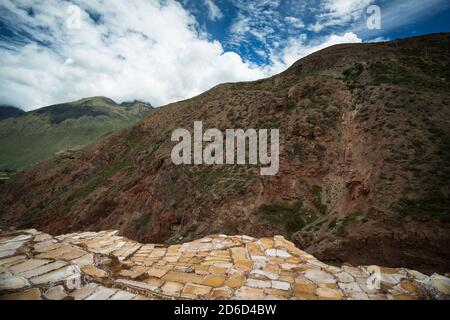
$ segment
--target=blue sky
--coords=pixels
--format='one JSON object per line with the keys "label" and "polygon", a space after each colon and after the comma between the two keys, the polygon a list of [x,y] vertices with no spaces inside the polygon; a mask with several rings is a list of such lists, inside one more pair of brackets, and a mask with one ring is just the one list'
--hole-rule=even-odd
{"label": "blue sky", "polygon": [[[118,0],[106,2],[102,0],[2,0],[0,6],[0,103],[18,106],[26,110],[96,95],[108,96],[119,102],[136,99],[147,101],[157,106],[194,96],[220,83],[261,79],[283,71],[298,59],[333,44],[381,41],[437,32],[450,32],[450,1],[446,0],[178,0]],[[380,8],[381,29],[369,30],[366,23],[368,17],[367,8],[374,4]]]}
{"label": "blue sky", "polygon": [[[216,0],[212,1],[184,0],[178,1],[195,16],[201,28],[213,39],[219,40],[223,45],[225,50],[236,51],[243,57],[260,65],[269,64],[270,51],[278,44],[284,46],[289,38],[304,35],[311,41],[332,34],[337,34],[345,32],[353,32],[364,42],[385,40],[408,37],[436,32],[450,31],[450,1],[433,0],[429,1],[400,0],[356,1],[352,0],[332,1],[310,0],[303,1],[295,0],[278,1],[268,0]],[[366,26],[366,21],[369,15],[365,10],[371,4],[379,5],[381,12],[382,29],[377,30],[369,30]],[[236,34],[235,29],[237,25],[245,30],[244,34]],[[338,10],[341,3],[344,8],[347,4],[349,10]],[[211,3],[215,5],[211,10]]]}

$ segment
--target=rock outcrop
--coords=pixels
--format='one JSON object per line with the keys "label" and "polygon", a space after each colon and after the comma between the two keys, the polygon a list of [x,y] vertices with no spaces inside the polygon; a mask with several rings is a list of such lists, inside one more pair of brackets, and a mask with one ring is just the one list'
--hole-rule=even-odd
{"label": "rock outcrop", "polygon": [[258,239],[246,236],[214,235],[187,243],[168,246],[153,244],[142,244],[118,235],[118,231],[86,232],[54,236],[31,229],[19,231],[0,234],[0,299],[17,300],[47,299],[51,300],[72,299],[104,300],[161,299],[331,299],[448,299],[450,295],[450,278],[436,274],[428,276],[416,271],[401,268],[397,269],[374,266],[353,267],[349,265],[338,267],[324,264],[280,236]]}

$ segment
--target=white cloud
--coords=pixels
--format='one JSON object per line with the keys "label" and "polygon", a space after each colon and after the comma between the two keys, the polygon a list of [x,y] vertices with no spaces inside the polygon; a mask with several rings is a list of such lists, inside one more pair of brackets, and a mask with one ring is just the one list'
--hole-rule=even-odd
{"label": "white cloud", "polygon": [[289,23],[289,24],[295,28],[300,28],[298,29],[305,27],[305,26],[304,22],[300,19],[296,17],[289,16],[285,18],[285,21]]}
{"label": "white cloud", "polygon": [[[1,20],[15,35],[26,33],[34,40],[24,44],[24,37],[15,37],[15,41],[0,40],[0,103],[19,106],[29,110],[52,104],[65,102],[91,96],[104,95],[119,102],[136,99],[148,101],[157,106],[191,97],[223,82],[255,80],[284,70],[299,58],[332,44],[346,42],[360,42],[356,35],[349,33],[342,36],[330,36],[310,44],[304,35],[289,38],[287,43],[274,40],[271,49],[259,49],[258,53],[269,60],[269,66],[257,66],[245,61],[235,52],[226,52],[219,41],[208,40],[208,36],[200,32],[196,20],[175,1],[167,0],[160,2],[156,0],[112,1],[106,7],[101,0],[76,0],[82,10],[81,30],[67,30],[66,23],[68,2],[61,0],[3,0],[0,5],[3,14]],[[262,37],[273,32],[268,24],[258,29],[248,29],[243,22],[235,27],[243,32],[256,32],[255,37]],[[97,24],[90,16],[94,17],[96,13],[101,13]],[[26,11],[33,3],[33,15]]]}
{"label": "white cloud", "polygon": [[230,28],[231,33],[241,35],[245,33],[250,31],[250,25],[251,19],[239,13],[237,17],[233,23]]}
{"label": "white cloud", "polygon": [[206,6],[208,10],[208,14],[209,18],[213,21],[223,18],[223,14],[219,7],[215,4],[213,0],[204,0],[205,6]]}
{"label": "white cloud", "polygon": [[349,32],[342,35],[333,35],[325,37],[314,43],[306,44],[307,36],[304,34],[298,38],[293,38],[289,39],[288,44],[284,49],[277,52],[272,52],[272,62],[269,73],[279,73],[298,60],[308,55],[333,45],[347,43],[361,43],[362,41],[357,35],[351,32]]}
{"label": "white cloud", "polygon": [[373,0],[327,0],[324,2],[324,6],[329,12],[329,14],[335,17],[343,19],[347,19],[352,16],[359,16],[363,14],[365,9]]}
{"label": "white cloud", "polygon": [[335,23],[340,23],[344,24],[365,14],[365,9],[375,0],[326,0],[324,3],[324,7],[328,12],[325,16],[332,18]]}
{"label": "white cloud", "polygon": [[309,25],[307,29],[310,31],[317,32],[319,32],[325,28],[325,25],[318,23],[320,22],[316,22],[313,24]]}
{"label": "white cloud", "polygon": [[[29,109],[95,95],[104,95],[119,101],[141,99],[159,105],[193,96],[221,82],[259,79],[265,76],[263,71],[243,62],[237,54],[225,51],[218,41],[210,41],[196,31],[195,19],[174,1],[164,1],[164,5],[156,1],[114,1],[105,6],[101,0],[76,2],[83,10],[81,30],[70,30],[65,27],[67,2],[56,0],[37,2],[33,0],[34,17],[29,16],[22,8],[27,8],[28,1],[3,0],[1,6],[8,8],[7,23],[18,32],[24,30],[32,37],[48,44],[47,46],[30,43],[24,46],[15,46],[13,50],[4,49],[2,40],[0,48],[0,103],[12,104]],[[87,11],[101,13],[101,23],[97,24],[89,18]]]}
{"label": "white cloud", "polygon": [[382,37],[378,37],[364,41],[367,43],[371,43],[384,42],[390,41],[391,39],[381,36]]}
{"label": "white cloud", "polygon": [[324,28],[332,26],[343,27],[354,22],[359,18],[365,15],[366,9],[374,0],[323,0],[319,6],[321,13],[316,16],[317,21],[315,23],[308,26],[308,30],[315,32],[321,32]]}
{"label": "white cloud", "polygon": [[280,0],[230,0],[239,11],[230,27],[230,36],[227,42],[230,45],[238,47],[244,44],[253,46],[253,41],[255,40],[259,42],[264,46],[271,45],[273,41],[276,41],[283,36],[282,28],[283,30],[286,24],[279,11]]}

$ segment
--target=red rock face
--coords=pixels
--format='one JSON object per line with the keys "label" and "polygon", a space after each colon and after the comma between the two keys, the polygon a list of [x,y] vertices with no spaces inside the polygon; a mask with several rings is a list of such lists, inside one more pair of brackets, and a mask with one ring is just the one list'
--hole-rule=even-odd
{"label": "red rock face", "polygon": [[[247,234],[258,237],[283,234],[322,260],[411,267],[424,271],[448,271],[450,252],[447,244],[450,239],[448,181],[449,176],[450,98],[448,92],[449,34],[442,34],[382,44],[341,45],[326,49],[300,60],[284,73],[258,82],[221,85],[195,98],[159,108],[133,127],[104,137],[80,151],[70,160],[58,155],[25,172],[1,187],[0,198],[1,222],[6,226],[35,227],[54,234],[83,230],[117,229],[126,236],[143,242],[170,243],[192,240],[212,233]],[[280,128],[280,171],[275,177],[261,177],[256,166],[174,166],[169,157],[174,144],[169,139],[175,128],[191,129],[195,120],[202,120],[205,128],[257,128]],[[429,51],[428,61],[421,58],[424,47]]]}

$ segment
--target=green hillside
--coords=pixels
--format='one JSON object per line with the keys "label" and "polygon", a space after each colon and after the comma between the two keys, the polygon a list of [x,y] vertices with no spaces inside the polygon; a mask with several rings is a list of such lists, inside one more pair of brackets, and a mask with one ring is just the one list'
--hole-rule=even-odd
{"label": "green hillside", "polygon": [[21,170],[60,151],[78,147],[87,143],[109,132],[125,128],[139,120],[144,114],[152,109],[151,105],[136,101],[117,105],[113,100],[102,97],[95,97],[80,100],[75,102],[55,105],[36,110],[12,117],[0,120],[0,170]]}

